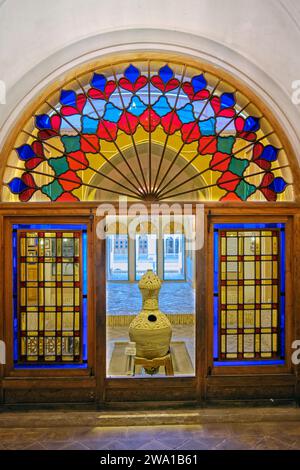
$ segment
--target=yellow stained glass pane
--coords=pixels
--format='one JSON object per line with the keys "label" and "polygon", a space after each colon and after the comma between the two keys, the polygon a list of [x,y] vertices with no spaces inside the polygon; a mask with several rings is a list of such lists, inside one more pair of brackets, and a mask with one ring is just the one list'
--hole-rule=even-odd
{"label": "yellow stained glass pane", "polygon": [[63,317],[63,323],[62,328],[64,331],[69,330],[73,330],[74,328],[74,316],[73,312],[64,312]]}
{"label": "yellow stained glass pane", "polygon": [[25,238],[21,238],[20,241],[20,253],[22,257],[26,256],[26,240]]}
{"label": "yellow stained glass pane", "polygon": [[27,326],[24,326],[26,327],[21,329],[23,329],[32,330],[30,331],[37,330],[38,330],[38,313],[36,312],[28,312],[27,315]]}
{"label": "yellow stained glass pane", "polygon": [[74,329],[78,331],[79,331],[80,327],[80,319],[79,312],[76,312],[75,315],[75,322]]}

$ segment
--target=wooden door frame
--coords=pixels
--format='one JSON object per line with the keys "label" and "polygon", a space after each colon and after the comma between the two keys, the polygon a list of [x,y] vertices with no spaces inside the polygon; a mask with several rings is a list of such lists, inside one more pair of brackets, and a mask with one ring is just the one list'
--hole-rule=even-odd
{"label": "wooden door frame", "polygon": [[[203,343],[200,338],[204,337],[204,330],[201,326],[199,319],[199,308],[203,309],[204,303],[200,293],[196,295],[195,318],[195,376],[191,377],[136,378],[128,377],[120,377],[112,378],[106,377],[106,271],[105,240],[101,240],[97,239],[97,252],[96,263],[101,272],[101,276],[96,276],[97,283],[96,290],[96,295],[98,300],[97,307],[97,317],[102,311],[102,320],[98,322],[101,326],[99,341],[99,346],[97,349],[97,362],[102,363],[102,370],[99,379],[99,393],[101,397],[100,402],[108,406],[113,406],[113,402],[145,402],[143,401],[155,402],[160,401],[166,403],[200,403],[203,398],[201,395],[204,389],[200,379],[203,361],[201,356],[205,352],[205,348],[200,348],[196,346]],[[195,268],[196,272],[196,292],[201,287],[202,278],[205,282],[205,273],[200,267],[205,266],[205,245],[202,249],[196,252]],[[102,221],[104,217],[100,217],[95,220],[96,224]],[[204,285],[201,292],[205,293]]]}

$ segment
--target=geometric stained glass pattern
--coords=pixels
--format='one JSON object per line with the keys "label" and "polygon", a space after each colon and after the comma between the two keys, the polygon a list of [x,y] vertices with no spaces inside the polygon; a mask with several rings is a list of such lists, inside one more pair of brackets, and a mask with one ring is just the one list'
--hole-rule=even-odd
{"label": "geometric stained glass pattern", "polygon": [[270,359],[283,359],[284,325],[284,274],[281,280],[282,249],[283,228],[271,228],[253,229],[240,227],[228,229],[224,228],[215,228],[215,243],[218,238],[218,281],[216,278],[218,292],[214,292],[218,299],[217,313],[218,317],[218,356],[215,360],[226,361],[246,361],[253,360],[260,361]]}
{"label": "geometric stained glass pattern", "polygon": [[82,347],[82,264],[81,256],[82,231],[58,230],[23,230],[17,230],[18,255],[17,259],[18,271],[18,332],[18,353],[19,363],[79,363],[83,362]]}
{"label": "geometric stained glass pattern", "polygon": [[286,153],[274,129],[261,111],[239,90],[213,73],[182,63],[169,63],[157,60],[138,60],[133,63],[122,63],[82,74],[52,93],[29,120],[19,135],[7,163],[1,200],[12,201],[67,201],[108,199],[122,195],[132,199],[146,199],[167,200],[179,197],[207,200],[238,201],[253,200],[293,200],[292,178]]}

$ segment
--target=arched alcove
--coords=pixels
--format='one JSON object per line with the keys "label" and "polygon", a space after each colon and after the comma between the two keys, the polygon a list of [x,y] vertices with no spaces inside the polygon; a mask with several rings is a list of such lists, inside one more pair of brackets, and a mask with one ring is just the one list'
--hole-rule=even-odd
{"label": "arched alcove", "polygon": [[[157,400],[168,400],[170,386],[180,400],[203,400],[205,396],[216,397],[220,389],[211,379],[226,385],[221,376],[231,374],[234,391],[222,392],[225,397],[248,396],[249,388],[243,377],[272,374],[276,377],[266,390],[276,391],[278,381],[293,377],[289,350],[293,327],[293,258],[299,251],[298,242],[291,243],[292,230],[299,231],[298,198],[298,163],[281,118],[248,81],[212,56],[207,60],[196,51],[184,54],[183,48],[159,45],[148,50],[141,44],[134,50],[121,51],[81,58],[52,75],[31,92],[34,99],[22,107],[18,122],[11,127],[2,152],[1,205],[1,242],[5,248],[5,255],[0,256],[0,269],[13,275],[0,285],[3,294],[8,360],[3,379],[15,373],[20,388],[25,388],[27,378],[35,377],[40,388],[49,386],[54,375],[60,388],[52,397],[45,390],[46,401],[69,400],[62,381],[68,376],[77,380],[83,387],[73,396],[80,401],[152,400],[153,389]],[[124,362],[124,345],[120,357],[117,341],[127,335],[130,316],[137,313],[137,281],[150,266],[165,282],[163,306],[167,306],[175,341],[182,342],[173,363],[180,357],[191,358],[189,368],[175,370],[175,378],[160,378],[148,389],[142,377],[129,381],[125,391],[126,370],[115,373],[108,367],[111,361],[118,366]],[[131,238],[126,219],[134,218],[134,206],[147,210],[155,206],[158,213],[143,215],[144,221]],[[187,227],[176,221],[177,213],[164,226],[164,211],[173,204],[180,209],[189,208]],[[39,389],[30,398],[12,388],[6,395],[11,402],[41,400]],[[112,214],[113,222],[99,237],[97,224],[105,223]],[[124,213],[122,204],[116,205],[119,197],[129,210]],[[135,309],[126,308],[128,298]],[[267,394],[259,384],[258,393]],[[286,395],[291,395],[289,382]],[[154,229],[155,217],[159,230]]]}

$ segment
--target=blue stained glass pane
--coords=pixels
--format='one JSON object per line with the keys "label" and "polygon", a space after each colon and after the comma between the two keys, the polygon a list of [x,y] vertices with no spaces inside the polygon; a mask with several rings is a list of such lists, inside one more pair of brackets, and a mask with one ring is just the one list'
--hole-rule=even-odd
{"label": "blue stained glass pane", "polygon": [[280,326],[281,330],[280,343],[280,349],[281,357],[284,357],[285,351],[285,230],[281,227],[280,236],[280,253],[281,257],[280,274],[280,289],[281,293],[280,300]]}
{"label": "blue stained glass pane", "polygon": [[195,117],[193,113],[193,108],[191,104],[186,104],[185,106],[178,110],[177,109],[177,114],[180,120],[183,124],[187,123],[192,122],[195,120]]}
{"label": "blue stained glass pane", "polygon": [[254,132],[258,130],[259,130],[260,126],[259,122],[259,118],[249,116],[245,121],[244,131],[250,132]]}
{"label": "blue stained glass pane", "polygon": [[281,177],[276,177],[269,186],[269,188],[277,193],[281,193],[286,188],[287,184],[283,178]]}
{"label": "blue stained glass pane", "polygon": [[218,341],[219,337],[218,322],[218,311],[219,299],[218,295],[219,283],[219,274],[218,267],[219,269],[218,242],[218,238],[219,234],[217,229],[214,232],[214,316],[213,314],[214,322],[213,345],[213,352],[214,358],[218,358]]}
{"label": "blue stained glass pane", "polygon": [[82,114],[84,115],[93,116],[97,117],[98,116],[102,117],[105,109],[106,101],[104,100],[94,100],[90,98],[86,103],[83,109]]}
{"label": "blue stained glass pane", "polygon": [[282,259],[281,266],[281,271],[280,284],[281,294],[285,293],[285,231],[283,227],[284,226],[282,223],[282,227],[280,231],[280,254]]}
{"label": "blue stained glass pane", "polygon": [[216,120],[214,118],[210,118],[208,119],[203,121],[199,121],[199,127],[200,131],[203,136],[207,136],[214,135],[215,133],[215,124]]}
{"label": "blue stained glass pane", "polygon": [[235,97],[233,93],[223,93],[221,96],[221,108],[225,108],[233,106],[235,103]]}
{"label": "blue stained glass pane", "polygon": [[140,76],[140,72],[138,68],[137,68],[131,64],[127,67],[124,73],[125,77],[132,83],[135,83],[138,77]]}
{"label": "blue stained glass pane", "polygon": [[16,150],[20,159],[24,161],[28,160],[34,156],[35,154],[33,150],[30,145],[26,144],[17,148]]}
{"label": "blue stained glass pane", "polygon": [[[174,89],[165,93],[164,95],[167,99],[171,107],[175,108],[175,104],[177,109],[182,108],[187,104],[190,103],[189,99],[185,96],[180,94],[181,90],[178,87]],[[155,102],[158,97],[153,101]]]}
{"label": "blue stained glass pane", "polygon": [[163,82],[166,83],[173,77],[173,72],[171,68],[167,65],[166,65],[159,69],[159,75]]}
{"label": "blue stained glass pane", "polygon": [[17,231],[13,228],[16,226],[13,226],[12,242],[13,254],[12,260],[13,268],[13,311],[14,315],[13,319],[14,337],[14,358],[18,358],[18,333],[17,335],[18,329],[18,297],[17,299],[18,291],[18,286],[17,277],[18,273],[17,250],[17,240],[18,242]]}
{"label": "blue stained glass pane", "polygon": [[[213,318],[214,326],[213,346],[213,354],[216,361],[218,359],[219,351],[218,343],[219,337],[219,332],[218,315],[214,315],[214,320]],[[218,294],[216,297],[215,295],[213,300],[214,308],[214,312],[218,312],[219,304]]]}
{"label": "blue stained glass pane", "polygon": [[251,223],[247,224],[247,223],[243,224],[239,223],[231,223],[227,224],[216,224],[214,225],[214,229],[220,229],[218,230],[227,229],[253,229],[251,230],[258,229],[266,229],[277,228],[284,229],[285,225],[280,223]]}
{"label": "blue stained glass pane", "polygon": [[87,134],[95,134],[97,130],[99,122],[99,120],[97,119],[93,119],[89,117],[85,116],[83,116],[82,119],[82,133]]}
{"label": "blue stained glass pane", "polygon": [[42,129],[50,129],[52,128],[50,118],[47,114],[44,114],[40,115],[36,115],[35,118],[35,123],[37,128]]}
{"label": "blue stained glass pane", "polygon": [[[132,97],[132,93],[130,92],[122,93],[122,100],[118,92],[119,91],[115,92],[110,96],[110,102],[115,106],[119,108],[127,108],[130,104]],[[140,94],[138,94],[139,96],[140,98]]]}
{"label": "blue stained glass pane", "polygon": [[206,100],[204,101],[195,101],[192,103],[194,111],[195,116],[201,120],[205,120],[209,118],[210,117],[215,117],[215,113],[210,103]]}
{"label": "blue stained glass pane", "polygon": [[196,92],[200,91],[205,88],[206,88],[207,84],[207,82],[203,74],[202,74],[192,78],[191,82],[194,90]]}
{"label": "blue stained glass pane", "polygon": [[87,362],[87,353],[88,355],[87,346],[87,295],[88,277],[87,254],[87,233],[86,228],[82,233],[82,261],[83,283],[82,287],[83,299],[83,304],[82,306],[83,310],[82,315],[83,313],[82,329],[83,345],[83,360]]}
{"label": "blue stained glass pane", "polygon": [[245,362],[241,361],[233,361],[229,363],[230,362],[224,361],[215,361],[214,365],[217,366],[261,366],[265,365],[270,366],[278,365],[282,365],[286,362],[283,360],[279,359],[277,360],[269,360],[249,361]]}
{"label": "blue stained glass pane", "polygon": [[109,102],[106,106],[105,114],[103,115],[104,119],[114,123],[117,123],[122,113],[122,110],[121,110],[110,103]]}
{"label": "blue stained glass pane", "polygon": [[218,294],[218,271],[218,230],[215,230],[214,233],[214,293]]}
{"label": "blue stained glass pane", "polygon": [[50,224],[21,224],[19,225],[15,225],[14,224],[13,229],[44,230],[86,230],[87,226],[84,224],[80,225],[80,224]]}
{"label": "blue stained glass pane", "polygon": [[92,78],[91,81],[91,83],[92,87],[96,88],[102,91],[104,91],[106,84],[107,80],[105,76],[104,75],[95,73]]}
{"label": "blue stained glass pane", "polygon": [[74,114],[67,117],[67,121],[66,119],[62,118],[61,123],[61,134],[67,133],[68,135],[71,130],[72,132],[72,126],[76,128],[76,130],[80,132],[81,130],[81,115],[79,114]]}
{"label": "blue stained glass pane", "polygon": [[216,120],[216,132],[220,132],[220,133],[224,131],[226,132],[226,134],[236,135],[236,131],[235,127],[234,122],[231,118],[217,117]]}
{"label": "blue stained glass pane", "polygon": [[163,96],[159,98],[159,99],[153,106],[153,110],[161,117],[166,115],[167,114],[171,111],[171,108],[167,100],[164,96]]}
{"label": "blue stained glass pane", "polygon": [[17,194],[19,194],[28,188],[28,187],[21,179],[16,177],[17,178],[13,178],[8,184],[9,187],[12,193]]}
{"label": "blue stained glass pane", "polygon": [[147,108],[147,106],[145,106],[138,96],[134,96],[131,100],[130,105],[127,109],[128,111],[129,112],[135,116],[140,116]]}
{"label": "blue stained glass pane", "polygon": [[264,149],[260,157],[268,161],[274,161],[277,159],[278,151],[275,147],[271,145],[267,145]]}
{"label": "blue stained glass pane", "polygon": [[[42,364],[44,365],[36,364],[26,364],[26,365],[15,363],[14,366],[15,369],[83,369],[87,368],[87,363],[85,362],[82,364]],[[83,347],[83,351],[85,347],[85,345],[84,344]],[[84,357],[83,355],[83,359],[84,361]]]}
{"label": "blue stained glass pane", "polygon": [[72,106],[76,106],[76,94],[74,91],[70,90],[62,90],[60,96],[60,102],[64,105]]}

